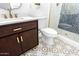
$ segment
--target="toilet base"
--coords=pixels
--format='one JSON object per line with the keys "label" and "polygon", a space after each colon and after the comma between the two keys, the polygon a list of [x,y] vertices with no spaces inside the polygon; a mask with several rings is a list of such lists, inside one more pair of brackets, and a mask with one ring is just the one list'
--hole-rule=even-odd
{"label": "toilet base", "polygon": [[54,39],[55,38],[50,38],[43,36],[44,40],[44,41],[47,45],[48,47],[54,45],[55,44]]}

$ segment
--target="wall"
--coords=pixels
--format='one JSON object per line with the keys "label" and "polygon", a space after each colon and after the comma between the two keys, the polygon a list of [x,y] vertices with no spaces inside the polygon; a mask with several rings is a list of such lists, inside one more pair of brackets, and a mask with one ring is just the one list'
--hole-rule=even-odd
{"label": "wall", "polygon": [[55,31],[56,29],[58,33],[69,38],[74,41],[78,42],[79,44],[79,35],[65,30],[58,28],[59,21],[60,17],[60,15],[62,4],[61,4],[58,6],[55,5],[57,4],[52,4],[51,8],[52,6],[51,10],[50,17],[50,27],[55,29]]}
{"label": "wall", "polygon": [[[33,16],[43,16],[48,17],[49,16],[49,12],[50,4],[48,3],[40,3],[40,7],[39,5],[38,7],[33,4],[35,3],[22,3],[22,7],[18,9],[13,10],[12,13],[17,13],[18,17],[30,16],[28,15]],[[8,11],[0,8],[0,15],[8,12]]]}
{"label": "wall", "polygon": [[52,4],[51,4],[50,17],[50,27],[54,28],[55,29],[59,28],[58,27],[58,26],[60,15],[61,8],[62,4],[59,4],[57,7],[56,3]]}
{"label": "wall", "polygon": [[[62,12],[63,10],[62,15],[63,13],[68,14],[79,14],[79,10],[78,12],[79,8],[79,3],[65,3],[64,5],[63,3],[62,9],[63,7]],[[64,10],[65,10],[65,11],[64,12]]]}
{"label": "wall", "polygon": [[37,6],[31,3],[29,4],[30,3],[25,4],[27,3],[23,4],[21,8],[18,10],[13,11],[17,13],[19,17],[24,17],[28,16],[37,17],[47,17],[44,19],[39,20],[39,25],[38,23],[39,27],[40,28],[44,28],[48,26],[48,22],[49,14],[50,4],[48,3],[40,3],[40,6]]}
{"label": "wall", "polygon": [[13,11],[19,15],[17,16],[43,16],[48,17],[49,13],[49,9],[50,5],[49,3],[40,3],[40,6],[36,7],[38,6],[36,6],[32,3],[23,3],[21,8],[17,10],[15,10]]}
{"label": "wall", "polygon": [[[33,16],[39,17],[37,16],[46,17],[46,19],[42,19],[38,22],[41,23],[38,25],[45,27],[49,26],[48,25],[48,21],[49,15],[50,4],[48,3],[40,3],[40,7],[39,5],[38,7],[32,3],[22,3],[22,7],[16,10],[13,10],[12,13],[13,15],[14,13],[17,14],[18,17],[24,17],[31,16],[35,17]],[[7,14],[8,16],[8,11],[6,11],[2,9],[0,9],[0,16],[3,17],[2,14]]]}

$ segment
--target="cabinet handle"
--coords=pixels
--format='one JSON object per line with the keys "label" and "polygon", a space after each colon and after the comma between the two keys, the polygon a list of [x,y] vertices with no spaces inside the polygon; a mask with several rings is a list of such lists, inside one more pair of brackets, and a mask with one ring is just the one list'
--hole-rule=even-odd
{"label": "cabinet handle", "polygon": [[21,35],[20,39],[21,37],[21,42],[23,42],[23,37]]}
{"label": "cabinet handle", "polygon": [[17,29],[13,29],[13,31],[23,30],[21,29],[23,28],[15,28]]}
{"label": "cabinet handle", "polygon": [[18,36],[17,38],[17,42],[20,43]]}

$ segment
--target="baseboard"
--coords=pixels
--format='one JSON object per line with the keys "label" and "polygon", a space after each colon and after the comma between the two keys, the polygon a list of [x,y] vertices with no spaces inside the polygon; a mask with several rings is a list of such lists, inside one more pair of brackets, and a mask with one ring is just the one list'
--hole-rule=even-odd
{"label": "baseboard", "polygon": [[62,39],[62,41],[75,47],[78,49],[79,49],[79,43],[68,38],[64,36],[60,35],[58,35],[58,39],[59,37],[61,41]]}

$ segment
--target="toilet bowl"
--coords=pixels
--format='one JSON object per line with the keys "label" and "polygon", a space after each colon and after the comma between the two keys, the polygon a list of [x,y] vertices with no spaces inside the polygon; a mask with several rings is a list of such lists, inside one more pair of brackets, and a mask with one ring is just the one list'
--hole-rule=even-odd
{"label": "toilet bowl", "polygon": [[40,29],[40,30],[42,34],[43,39],[44,37],[44,42],[48,45],[50,45],[48,46],[54,45],[54,38],[57,37],[57,31],[51,28],[43,28],[45,29]]}

